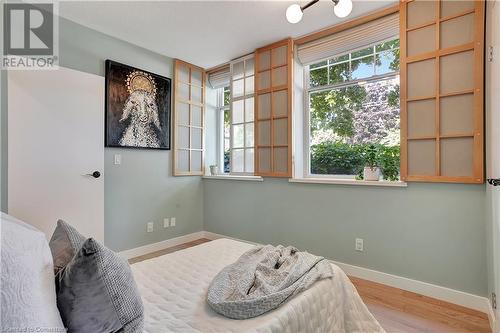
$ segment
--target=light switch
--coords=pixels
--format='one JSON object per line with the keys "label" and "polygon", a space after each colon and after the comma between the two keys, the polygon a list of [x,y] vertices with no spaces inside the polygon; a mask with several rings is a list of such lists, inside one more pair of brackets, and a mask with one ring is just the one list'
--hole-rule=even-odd
{"label": "light switch", "polygon": [[114,164],[116,165],[120,165],[121,163],[121,154],[115,154],[114,157]]}

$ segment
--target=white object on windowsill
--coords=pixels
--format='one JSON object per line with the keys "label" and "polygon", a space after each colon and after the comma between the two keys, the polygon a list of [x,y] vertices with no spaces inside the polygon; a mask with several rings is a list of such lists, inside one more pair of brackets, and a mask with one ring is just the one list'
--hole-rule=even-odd
{"label": "white object on windowsill", "polygon": [[369,181],[379,181],[380,177],[380,168],[376,167],[365,166],[364,169],[363,176],[364,180]]}
{"label": "white object on windowsill", "polygon": [[215,176],[219,175],[219,169],[217,165],[211,165],[210,168],[210,174],[211,176]]}
{"label": "white object on windowsill", "polygon": [[257,181],[261,182],[265,179],[259,176],[245,175],[241,175],[221,174],[213,176],[211,175],[206,175],[201,178],[205,179],[228,180],[249,181]]}
{"label": "white object on windowsill", "polygon": [[321,178],[312,178],[306,177],[308,178],[293,178],[289,179],[289,183],[302,183],[321,184],[344,185],[370,186],[391,187],[407,187],[407,183],[402,181],[387,181],[383,180],[377,181],[372,181],[349,179],[327,178],[319,177]]}

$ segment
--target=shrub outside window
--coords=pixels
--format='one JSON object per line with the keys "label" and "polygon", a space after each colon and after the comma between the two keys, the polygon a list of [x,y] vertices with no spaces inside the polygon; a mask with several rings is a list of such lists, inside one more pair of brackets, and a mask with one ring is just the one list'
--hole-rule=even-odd
{"label": "shrub outside window", "polygon": [[399,39],[392,39],[358,50],[354,50],[347,54],[342,54],[310,65],[305,67],[306,91],[308,111],[308,141],[306,137],[305,150],[309,160],[307,176],[324,177],[352,179],[363,179],[363,168],[375,162],[380,169],[384,180],[399,181],[400,137],[399,78]]}

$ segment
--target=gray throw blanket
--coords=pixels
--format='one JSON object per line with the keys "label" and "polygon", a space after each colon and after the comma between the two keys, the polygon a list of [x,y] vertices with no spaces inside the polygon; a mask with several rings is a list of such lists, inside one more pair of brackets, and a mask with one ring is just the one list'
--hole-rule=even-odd
{"label": "gray throw blanket", "polygon": [[214,279],[209,287],[207,299],[210,306],[217,312],[227,317],[235,319],[245,319],[255,317],[278,307],[289,298],[310,287],[315,281],[333,276],[333,271],[330,264],[326,259],[304,252],[299,252],[296,248],[290,247],[265,245],[267,246],[257,246],[243,254],[236,262],[223,269]]}

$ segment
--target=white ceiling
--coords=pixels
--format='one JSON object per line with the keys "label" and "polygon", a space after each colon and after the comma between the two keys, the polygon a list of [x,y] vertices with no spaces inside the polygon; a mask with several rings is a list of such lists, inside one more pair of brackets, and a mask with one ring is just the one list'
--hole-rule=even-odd
{"label": "white ceiling", "polygon": [[[333,5],[331,0],[321,1],[305,11],[302,21],[294,25],[287,23],[285,16],[286,8],[292,3],[304,4],[308,1],[206,1],[75,1],[61,2],[59,9],[60,15],[80,24],[167,56],[184,60],[205,68],[210,68],[254,51],[258,47],[289,37],[297,37],[342,22],[333,14]],[[354,0],[352,14],[345,21],[394,4],[399,0]]]}

